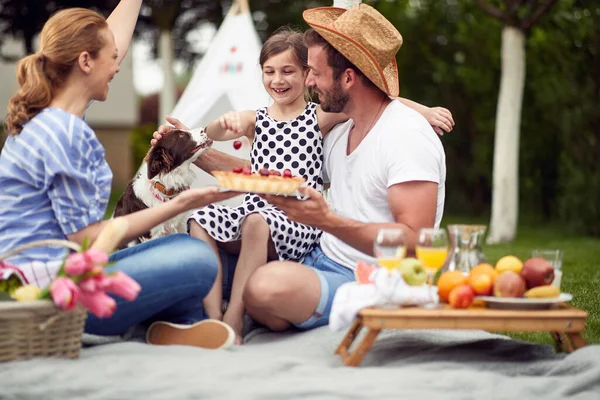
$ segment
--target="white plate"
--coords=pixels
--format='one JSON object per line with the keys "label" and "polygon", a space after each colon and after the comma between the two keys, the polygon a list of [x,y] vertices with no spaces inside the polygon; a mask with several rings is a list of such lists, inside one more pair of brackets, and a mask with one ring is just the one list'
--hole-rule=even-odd
{"label": "white plate", "polygon": [[501,309],[519,309],[523,310],[532,309],[545,309],[550,308],[555,304],[571,301],[573,297],[570,293],[561,293],[559,297],[555,298],[537,298],[533,299],[523,298],[508,298],[489,296],[477,296],[476,299],[485,301],[488,307],[488,308]]}

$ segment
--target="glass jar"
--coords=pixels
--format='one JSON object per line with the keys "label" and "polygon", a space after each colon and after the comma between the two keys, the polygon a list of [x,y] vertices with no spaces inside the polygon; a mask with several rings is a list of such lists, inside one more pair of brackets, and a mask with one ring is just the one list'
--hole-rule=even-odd
{"label": "glass jar", "polygon": [[487,262],[482,246],[483,240],[487,227],[483,225],[454,224],[447,227],[450,240],[450,250],[442,271],[451,271],[458,270],[465,274],[469,274],[470,270],[479,264]]}

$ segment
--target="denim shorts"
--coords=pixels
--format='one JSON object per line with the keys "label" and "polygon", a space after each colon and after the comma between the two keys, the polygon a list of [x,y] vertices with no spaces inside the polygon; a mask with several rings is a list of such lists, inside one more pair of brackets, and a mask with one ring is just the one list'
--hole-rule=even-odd
{"label": "denim shorts", "polygon": [[356,280],[353,271],[346,267],[332,260],[325,255],[320,247],[316,247],[311,253],[307,255],[302,263],[314,270],[319,278],[321,290],[320,299],[316,309],[311,317],[299,324],[294,324],[297,328],[306,330],[329,324],[331,308],[336,291],[342,284]]}
{"label": "denim shorts", "polygon": [[[315,311],[307,320],[295,325],[299,329],[307,330],[328,324],[334,296],[338,288],[344,283],[354,281],[355,279],[353,271],[346,267],[332,260],[325,255],[319,246],[310,252],[301,263],[314,270],[319,278],[321,290],[319,302]],[[223,269],[223,296],[226,300],[230,295],[234,272],[238,256],[229,254],[222,250],[220,252]]]}

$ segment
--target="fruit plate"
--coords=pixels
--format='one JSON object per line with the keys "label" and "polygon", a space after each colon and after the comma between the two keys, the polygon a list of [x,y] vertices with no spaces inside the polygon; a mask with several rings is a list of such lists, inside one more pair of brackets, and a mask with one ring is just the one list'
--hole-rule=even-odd
{"label": "fruit plate", "polygon": [[475,298],[486,302],[488,308],[499,309],[526,310],[548,309],[549,308],[556,304],[570,301],[574,297],[568,293],[561,293],[559,297],[555,298],[506,298],[490,296],[478,296]]}

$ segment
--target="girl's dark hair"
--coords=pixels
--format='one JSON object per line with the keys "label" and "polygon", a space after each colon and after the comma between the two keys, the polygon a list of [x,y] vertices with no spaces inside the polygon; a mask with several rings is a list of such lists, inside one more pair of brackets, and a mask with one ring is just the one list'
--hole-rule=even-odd
{"label": "girl's dark hair", "polygon": [[9,100],[8,111],[5,121],[8,135],[14,135],[19,134],[25,124],[44,108],[50,104],[54,96],[54,91],[64,83],[76,64],[80,54],[85,51],[89,53],[92,58],[96,58],[98,54],[105,44],[100,31],[109,28],[105,19],[100,13],[82,8],[71,8],[60,11],[52,16],[45,24],[41,32],[40,47],[39,51],[20,60],[17,66],[17,76],[20,87],[19,91]]}
{"label": "girl's dark hair", "polygon": [[259,63],[262,69],[265,62],[272,57],[289,50],[291,50],[295,60],[301,67],[303,71],[308,69],[308,65],[307,61],[308,57],[308,50],[303,38],[303,33],[288,27],[282,27],[273,33],[266,41],[262,47],[259,59]]}

